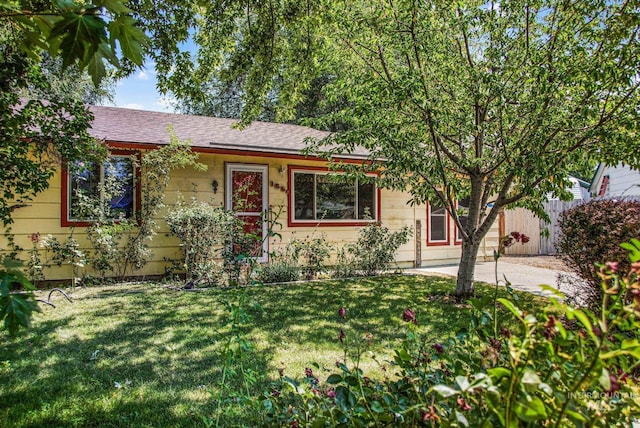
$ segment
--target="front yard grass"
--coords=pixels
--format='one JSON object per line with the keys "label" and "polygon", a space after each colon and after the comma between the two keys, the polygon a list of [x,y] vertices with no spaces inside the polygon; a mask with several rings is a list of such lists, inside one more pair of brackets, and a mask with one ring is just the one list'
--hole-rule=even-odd
{"label": "front yard grass", "polygon": [[[96,426],[105,427],[185,427],[204,426],[203,417],[214,418],[216,404],[210,392],[220,391],[222,354],[230,334],[230,305],[236,304],[244,289],[213,289],[195,292],[178,291],[159,284],[145,283],[77,289],[72,292],[73,304],[54,297],[57,308],[44,307],[34,320],[32,329],[13,340],[0,331],[0,427]],[[446,339],[468,325],[471,313],[469,307],[446,297],[456,286],[452,278],[419,276],[389,276],[368,279],[329,281],[252,287],[245,289],[247,300],[243,307],[252,319],[241,326],[242,335],[254,348],[244,352],[243,368],[256,378],[250,389],[256,400],[282,368],[289,377],[303,377],[305,368],[316,362],[322,369],[313,369],[324,380],[337,361],[343,359],[343,350],[337,336],[342,328],[349,335],[372,335],[370,350],[381,361],[387,360],[406,332],[401,312],[408,307],[414,309],[421,329],[435,343]],[[257,423],[257,416],[240,400],[224,404],[223,424],[231,426]],[[520,305],[530,310],[543,299],[521,293]],[[366,373],[381,374],[381,368],[366,355],[362,365]],[[231,390],[241,391],[238,376],[227,377]],[[477,285],[478,294],[492,294],[491,287]],[[337,314],[343,305],[348,310],[346,323]]]}

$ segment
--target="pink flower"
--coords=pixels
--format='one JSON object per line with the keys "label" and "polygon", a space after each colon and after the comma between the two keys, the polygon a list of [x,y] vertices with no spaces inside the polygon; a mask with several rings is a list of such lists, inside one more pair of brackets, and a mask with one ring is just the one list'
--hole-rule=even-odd
{"label": "pink flower", "polygon": [[329,398],[335,398],[336,396],[336,395],[335,391],[331,388],[326,392],[326,396]]}
{"label": "pink flower", "polygon": [[444,347],[439,343],[437,343],[431,346],[433,347],[431,348],[435,349],[438,354],[443,354],[444,352]]}
{"label": "pink flower", "polygon": [[34,244],[39,242],[40,238],[40,234],[39,232],[37,233],[33,233],[30,238],[32,242]]}
{"label": "pink flower", "polygon": [[416,319],[415,312],[408,308],[406,308],[403,313],[402,317],[403,321],[408,322],[410,322],[416,325],[417,325],[417,321]]}
{"label": "pink flower", "polygon": [[464,398],[460,397],[458,397],[457,400],[457,404],[459,405],[460,409],[464,411],[468,411],[471,410],[471,406],[467,403],[466,402]]}
{"label": "pink flower", "polygon": [[313,377],[313,373],[312,369],[308,368],[305,368],[305,376],[308,377]]}
{"label": "pink flower", "polygon": [[617,271],[619,267],[619,263],[617,262],[606,262],[605,265],[612,273],[618,272]]}

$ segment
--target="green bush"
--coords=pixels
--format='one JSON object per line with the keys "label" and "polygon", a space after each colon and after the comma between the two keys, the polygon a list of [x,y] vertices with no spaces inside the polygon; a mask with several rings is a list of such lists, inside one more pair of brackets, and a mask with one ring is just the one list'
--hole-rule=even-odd
{"label": "green bush", "polygon": [[400,246],[407,243],[412,233],[411,228],[404,226],[400,231],[390,232],[388,228],[375,223],[366,226],[360,230],[358,239],[355,243],[347,244],[338,253],[337,262],[333,277],[373,276],[383,271],[388,270],[395,259],[396,254]]}
{"label": "green bush", "polygon": [[592,307],[597,307],[601,299],[602,294],[601,281],[596,265],[615,260],[619,261],[616,266],[618,273],[623,276],[627,275],[630,270],[630,265],[620,244],[633,238],[640,239],[640,202],[608,200],[596,200],[577,206],[562,213],[559,220],[561,235],[556,244],[559,251],[559,256],[575,274],[585,281],[583,286],[578,285],[576,292],[581,301]]}
{"label": "green bush", "polygon": [[[395,351],[393,361],[398,371],[382,380],[369,379],[358,367],[359,357],[366,349],[367,335],[353,342],[342,329],[337,339],[345,345],[345,356],[355,354],[352,362],[336,361],[336,370],[323,381],[308,367],[301,382],[282,375],[263,396],[264,413],[269,423],[282,426],[445,426],[485,427],[546,426],[564,427],[581,426],[630,426],[632,421],[640,416],[640,390],[637,377],[640,354],[640,241],[625,245],[631,252],[632,272],[623,279],[604,266],[599,272],[604,292],[599,317],[587,309],[577,309],[554,299],[546,309],[535,314],[524,313],[509,299],[497,299],[494,304],[502,304],[517,321],[518,328],[511,331],[503,327],[496,335],[491,310],[487,310],[487,301],[472,300],[474,316],[469,330],[460,332],[445,343],[432,343],[419,326],[420,313],[407,308],[401,316],[409,326],[403,346]],[[346,311],[341,309],[337,315],[349,322]],[[632,300],[624,299],[625,292],[633,296]]]}
{"label": "green bush", "polygon": [[180,247],[184,256],[184,268],[188,279],[210,283],[219,278],[220,266],[216,261],[223,246],[228,245],[232,240],[238,218],[231,212],[219,207],[215,207],[205,202],[200,202],[193,200],[189,206],[179,202],[174,209],[169,210],[165,218],[171,232],[181,240]]}
{"label": "green bush", "polygon": [[281,261],[276,261],[260,266],[259,281],[263,283],[276,283],[297,281],[300,276],[300,270],[298,266],[293,264]]}
{"label": "green bush", "polygon": [[299,261],[301,273],[305,279],[314,279],[317,275],[321,273],[326,269],[325,265],[330,256],[330,248],[324,233],[317,237],[313,236],[300,240],[294,239],[289,243],[293,248],[294,257]]}

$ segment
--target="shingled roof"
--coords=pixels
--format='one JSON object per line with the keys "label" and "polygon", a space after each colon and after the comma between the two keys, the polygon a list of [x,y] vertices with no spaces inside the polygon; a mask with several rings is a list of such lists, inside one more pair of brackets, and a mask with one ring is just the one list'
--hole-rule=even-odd
{"label": "shingled roof", "polygon": [[[187,115],[100,106],[89,106],[95,117],[90,132],[95,137],[109,142],[158,146],[170,143],[167,125],[172,125],[175,133],[180,140],[190,140],[193,147],[210,149],[288,154],[300,154],[305,145],[305,139],[310,138],[318,140],[327,137],[330,133],[301,126],[277,123],[255,122],[242,130],[231,127],[237,120],[191,115]],[[361,152],[344,157],[363,158],[366,154]]]}

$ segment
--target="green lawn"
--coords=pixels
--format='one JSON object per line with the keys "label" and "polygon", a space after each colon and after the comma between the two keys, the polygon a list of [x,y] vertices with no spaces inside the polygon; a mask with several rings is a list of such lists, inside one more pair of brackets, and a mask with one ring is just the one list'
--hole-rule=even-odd
{"label": "green lawn", "polygon": [[[13,340],[0,331],[0,426],[36,427],[69,426],[204,427],[203,417],[215,417],[216,405],[211,392],[220,391],[222,354],[230,335],[230,309],[246,291],[246,310],[252,320],[241,325],[243,338],[253,345],[253,351],[243,351],[242,367],[257,379],[244,396],[258,396],[278,374],[278,367],[291,377],[302,377],[305,368],[315,362],[330,370],[344,355],[337,337],[341,328],[351,336],[369,333],[373,336],[370,349],[382,361],[401,340],[405,331],[402,313],[406,307],[415,308],[422,331],[434,342],[443,340],[468,324],[470,312],[466,305],[457,304],[445,295],[455,287],[451,278],[416,276],[394,276],[368,279],[251,287],[246,289],[213,289],[195,292],[178,291],[159,284],[134,284],[77,289],[72,292],[73,304],[54,294],[55,309],[42,305],[42,314],[36,315],[32,329]],[[256,412],[241,403],[223,405],[222,422],[227,425],[251,424]],[[366,356],[363,365],[366,373],[380,373],[381,368]],[[227,373],[227,383],[231,390],[240,390],[239,376]],[[336,314],[341,306],[347,307],[347,323]],[[528,307],[538,300],[527,294],[524,299]],[[477,292],[486,294],[491,289],[479,286]],[[320,369],[320,378],[327,377]]]}

